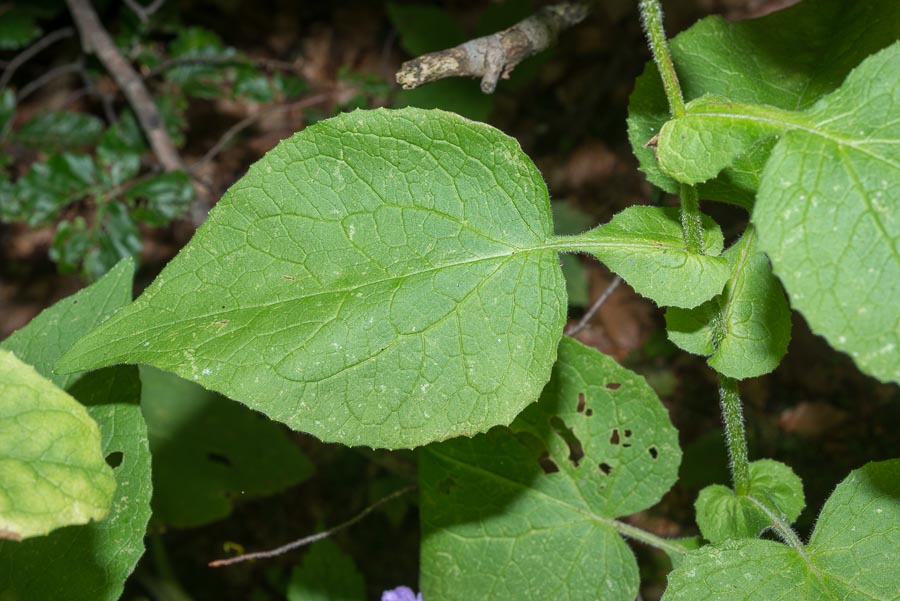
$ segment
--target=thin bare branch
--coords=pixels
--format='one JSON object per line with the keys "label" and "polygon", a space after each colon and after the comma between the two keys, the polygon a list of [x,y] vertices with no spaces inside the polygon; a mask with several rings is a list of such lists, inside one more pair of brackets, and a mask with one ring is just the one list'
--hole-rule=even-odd
{"label": "thin bare branch", "polygon": [[51,81],[59,77],[70,74],[76,74],[80,72],[83,67],[83,62],[80,60],[57,66],[47,71],[42,75],[23,86],[16,96],[16,102],[19,103],[39,89]]}
{"label": "thin bare branch", "polygon": [[83,50],[88,54],[95,53],[125,95],[130,105],[134,111],[156,157],[166,171],[182,169],[183,163],[175,145],[165,129],[164,121],[143,82],[133,67],[121,54],[100,22],[97,14],[88,0],[66,0],[67,4],[79,31]]}
{"label": "thin bare branch", "polygon": [[212,147],[199,159],[188,167],[188,172],[192,174],[196,172],[199,167],[209,162],[223,150],[235,136],[245,129],[249,127],[264,116],[274,112],[304,109],[327,100],[332,96],[332,92],[323,92],[308,96],[298,101],[272,107],[269,109],[247,117],[238,122],[228,129]]}
{"label": "thin bare branch", "polygon": [[588,310],[576,324],[566,329],[564,333],[569,336],[573,336],[587,327],[596,314],[622,282],[622,278],[617,274],[607,287],[593,303]]}
{"label": "thin bare branch", "polygon": [[44,36],[16,56],[7,63],[0,80],[0,91],[7,86],[17,69],[41,51],[60,40],[68,38],[74,34],[74,30],[70,27],[66,27],[50,33]]}
{"label": "thin bare branch", "polygon": [[411,89],[430,82],[450,77],[468,76],[481,78],[481,90],[487,94],[493,93],[500,78],[507,78],[516,66],[529,57],[551,46],[556,40],[561,31],[582,21],[589,13],[593,2],[564,2],[544,7],[533,15],[505,30],[466,42],[456,47],[424,55],[403,63],[396,76],[396,81],[405,89]]}
{"label": "thin bare branch", "polygon": [[386,496],[366,508],[354,517],[334,527],[319,533],[308,536],[271,550],[245,554],[234,557],[212,561],[208,565],[212,567],[221,567],[251,560],[275,557],[326,538],[357,523],[379,507],[414,490],[417,485],[410,485]]}
{"label": "thin bare branch", "polygon": [[166,0],[155,0],[148,5],[144,6],[135,0],[124,0],[125,4],[136,14],[141,22],[145,24],[148,22],[150,17],[161,8],[165,1]]}

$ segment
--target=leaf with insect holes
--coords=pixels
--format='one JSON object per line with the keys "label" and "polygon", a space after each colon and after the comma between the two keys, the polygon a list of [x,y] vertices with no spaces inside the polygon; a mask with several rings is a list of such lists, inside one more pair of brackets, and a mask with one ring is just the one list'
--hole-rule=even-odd
{"label": "leaf with insect holes", "polygon": [[537,404],[528,407],[509,428],[496,428],[470,439],[462,438],[422,448],[419,463],[422,526],[421,583],[424,599],[463,600],[496,596],[512,599],[595,599],[633,601],[638,591],[638,571],[634,556],[620,535],[615,518],[640,511],[655,503],[675,482],[681,454],[676,432],[657,396],[641,377],[616,364],[614,360],[569,338],[563,338],[553,376]]}

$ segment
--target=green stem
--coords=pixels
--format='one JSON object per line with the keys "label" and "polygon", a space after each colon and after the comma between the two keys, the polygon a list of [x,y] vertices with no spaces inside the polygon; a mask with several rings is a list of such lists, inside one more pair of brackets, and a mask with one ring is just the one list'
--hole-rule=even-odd
{"label": "green stem", "polygon": [[719,374],[720,390],[720,399],[734,487],[738,495],[747,495],[750,490],[750,482],[748,452],[745,434],[741,400],[739,394],[737,381],[724,375]]}
{"label": "green stem", "polygon": [[767,515],[772,523],[772,528],[785,544],[793,548],[805,556],[805,551],[802,542],[794,530],[782,518],[775,514],[764,504],[751,495],[747,495],[746,498],[756,505],[761,511]]}
{"label": "green stem", "polygon": [[611,520],[612,524],[620,534],[627,537],[644,543],[649,546],[663,550],[669,553],[680,554],[688,552],[689,549],[675,541],[664,538],[617,520]]}
{"label": "green stem", "polygon": [[700,254],[704,253],[703,236],[702,214],[700,210],[699,197],[696,188],[687,184],[680,184],[681,212],[681,220],[682,232],[686,247],[691,253]]}
{"label": "green stem", "polygon": [[685,115],[685,105],[681,89],[668,46],[667,40],[663,24],[663,15],[659,0],[640,0],[640,9],[643,25],[654,60],[658,68],[673,117],[678,118]]}
{"label": "green stem", "polygon": [[[643,25],[653,57],[659,71],[672,116],[676,118],[684,117],[686,113],[684,99],[678,78],[670,52],[663,24],[662,10],[659,0],[640,0],[640,8]],[[682,229],[685,243],[690,252],[698,254],[703,252],[703,231],[697,191],[691,186],[682,183],[680,187]]]}

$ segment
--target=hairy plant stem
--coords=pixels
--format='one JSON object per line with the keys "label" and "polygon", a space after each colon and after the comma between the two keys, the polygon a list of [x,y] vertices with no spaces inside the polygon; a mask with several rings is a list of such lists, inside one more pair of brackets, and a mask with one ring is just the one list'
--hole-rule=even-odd
{"label": "hairy plant stem", "polygon": [[[686,115],[685,102],[669,49],[663,23],[662,9],[659,0],[640,0],[640,9],[642,22],[654,60],[659,71],[672,116],[677,119]],[[688,250],[698,254],[703,253],[703,235],[701,215],[699,207],[699,198],[695,188],[683,183],[680,187],[682,233]]]}
{"label": "hairy plant stem", "polygon": [[642,22],[654,60],[658,68],[669,105],[673,117],[677,118],[685,116],[685,105],[681,89],[668,46],[667,40],[663,24],[663,15],[659,0],[640,0],[640,9]]}
{"label": "hairy plant stem", "polygon": [[749,460],[744,425],[742,408],[737,381],[724,375],[719,374],[720,400],[734,488],[737,495],[747,495],[750,490]]}
{"label": "hairy plant stem", "polygon": [[703,237],[702,214],[700,210],[699,197],[696,188],[686,184],[681,184],[680,187],[681,211],[680,211],[682,231],[686,247],[690,252],[698,254],[704,254]]}

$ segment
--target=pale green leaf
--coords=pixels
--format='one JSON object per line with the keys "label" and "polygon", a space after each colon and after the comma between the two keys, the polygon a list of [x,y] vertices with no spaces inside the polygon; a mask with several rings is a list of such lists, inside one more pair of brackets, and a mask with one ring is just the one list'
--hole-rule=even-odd
{"label": "pale green leaf", "polygon": [[809,544],[796,548],[766,540],[735,539],[686,554],[680,566],[669,575],[669,584],[662,601],[717,601],[721,599],[732,601],[895,601],[900,587],[900,575],[897,570],[900,558],[900,459],[869,464],[852,472],[836,489],[824,506]]}
{"label": "pale green leaf", "polygon": [[[17,543],[0,543],[0,590],[12,594],[14,599],[65,599],[69,601],[114,601],[120,597],[126,579],[143,553],[143,539],[150,516],[150,456],[146,430],[138,404],[140,388],[137,370],[131,367],[117,367],[86,375],[72,386],[77,375],[52,377],[69,388],[71,394],[85,405],[89,414],[99,424],[102,453],[115,467],[116,490],[109,515],[100,522],[57,530],[48,536]],[[130,300],[134,266],[131,260],[120,263],[102,280],[47,309],[5,341],[2,346],[24,354],[47,377],[55,361],[75,340]]]}
{"label": "pale green leaf", "polygon": [[900,382],[900,301],[900,240],[900,43],[895,44],[864,61],[837,92],[823,99],[806,113],[817,127],[790,130],[779,141],[767,162],[752,219],[758,228],[760,247],[770,257],[774,270],[787,290],[792,306],[803,314],[813,331],[824,336],[832,346],[851,355],[859,368],[881,380]]}
{"label": "pale green leaf", "polygon": [[141,369],[142,389],[141,407],[147,423],[154,466],[154,516],[168,525],[179,527],[198,526],[229,516],[235,499],[246,499],[273,494],[307,479],[312,474],[312,464],[285,435],[283,427],[241,405],[174,375],[146,367]]}
{"label": "pale green leaf", "polygon": [[515,141],[492,128],[441,111],[408,110],[355,112],[317,123],[278,145],[226,194],[191,241],[138,300],[79,341],[58,366],[66,372],[126,362],[151,364],[195,381],[322,439],[382,447],[409,447],[506,424],[537,397],[549,377],[565,315],[565,292],[553,239],[549,202],[540,174]]}
{"label": "pale green leaf", "polygon": [[114,312],[131,301],[134,263],[130,258],[117,264],[104,278],[44,310],[25,327],[13,333],[0,344],[0,348],[13,352],[24,361],[34,366],[43,375],[62,388],[67,389],[83,374],[79,373],[59,375],[52,372],[52,368],[61,355],[80,337],[105,320]]}
{"label": "pale green leaf", "polygon": [[365,597],[365,583],[352,558],[343,552],[329,538],[314,544],[303,557],[301,564],[292,571],[287,590],[287,601],[363,601]]}
{"label": "pale green leaf", "polygon": [[0,434],[0,538],[19,540],[46,534],[62,526],[85,523],[102,518],[108,513],[115,489],[113,474],[100,451],[100,434],[97,425],[79,403],[8,350],[0,350]]}
{"label": "pale green leaf", "polygon": [[539,402],[527,408],[509,428],[497,428],[470,439],[462,438],[426,447],[420,453],[421,521],[422,525],[421,584],[424,599],[595,599],[633,601],[638,589],[638,571],[634,556],[619,534],[625,526],[614,518],[637,512],[655,503],[674,484],[681,454],[677,444],[677,435],[656,395],[642,378],[616,364],[614,360],[569,338],[562,339],[555,371]]}
{"label": "pale green leaf", "polygon": [[662,306],[695,307],[720,293],[729,277],[729,266],[724,258],[716,256],[722,251],[723,239],[719,228],[709,217],[703,216],[705,254],[692,253],[687,248],[683,237],[679,209],[635,206],[628,208],[614,216],[611,221],[581,235],[558,238],[560,247],[593,254],[637,291]]}
{"label": "pale green leaf", "polygon": [[684,350],[709,357],[708,362],[715,370],[729,377],[740,379],[758,376],[770,372],[777,366],[787,350],[791,331],[790,310],[780,285],[773,275],[768,259],[758,248],[758,237],[755,229],[750,227],[738,242],[723,254],[731,267],[731,277],[722,295],[694,309],[669,308],[666,313],[667,330],[670,340]]}
{"label": "pale green leaf", "polygon": [[125,582],[145,550],[143,541],[150,515],[151,479],[150,458],[146,429],[137,403],[140,396],[140,384],[136,367],[119,366],[88,374],[71,387],[71,394],[88,406],[87,411],[100,427],[103,454],[114,467],[116,490],[109,516],[99,522],[56,530],[47,536],[16,543],[0,541],[0,598],[16,600],[115,601],[121,597]]}
{"label": "pale green leaf", "polygon": [[[671,50],[685,98],[689,101],[711,94],[746,103],[765,104],[789,110],[805,109],[839,86],[850,71],[867,56],[894,42],[900,29],[900,4],[893,0],[868,0],[864,2],[848,2],[844,0],[809,1],[758,19],[732,23],[718,16],[704,19],[671,40]],[[653,148],[645,146],[671,117],[655,64],[651,61],[636,83],[629,107],[629,137],[642,169],[652,182],[670,192],[677,192],[677,183],[658,168]],[[753,205],[760,174],[775,140],[764,138],[751,147],[715,179],[700,186],[701,197],[736,203],[749,208]]]}
{"label": "pale green leaf", "polygon": [[761,460],[750,463],[750,489],[746,495],[738,495],[731,489],[721,485],[711,485],[701,491],[695,503],[697,523],[704,537],[714,544],[732,538],[755,538],[765,529],[772,526],[772,521],[764,510],[757,503],[763,504],[769,511],[789,524],[796,520],[805,505],[802,483],[790,467],[773,460]]}

